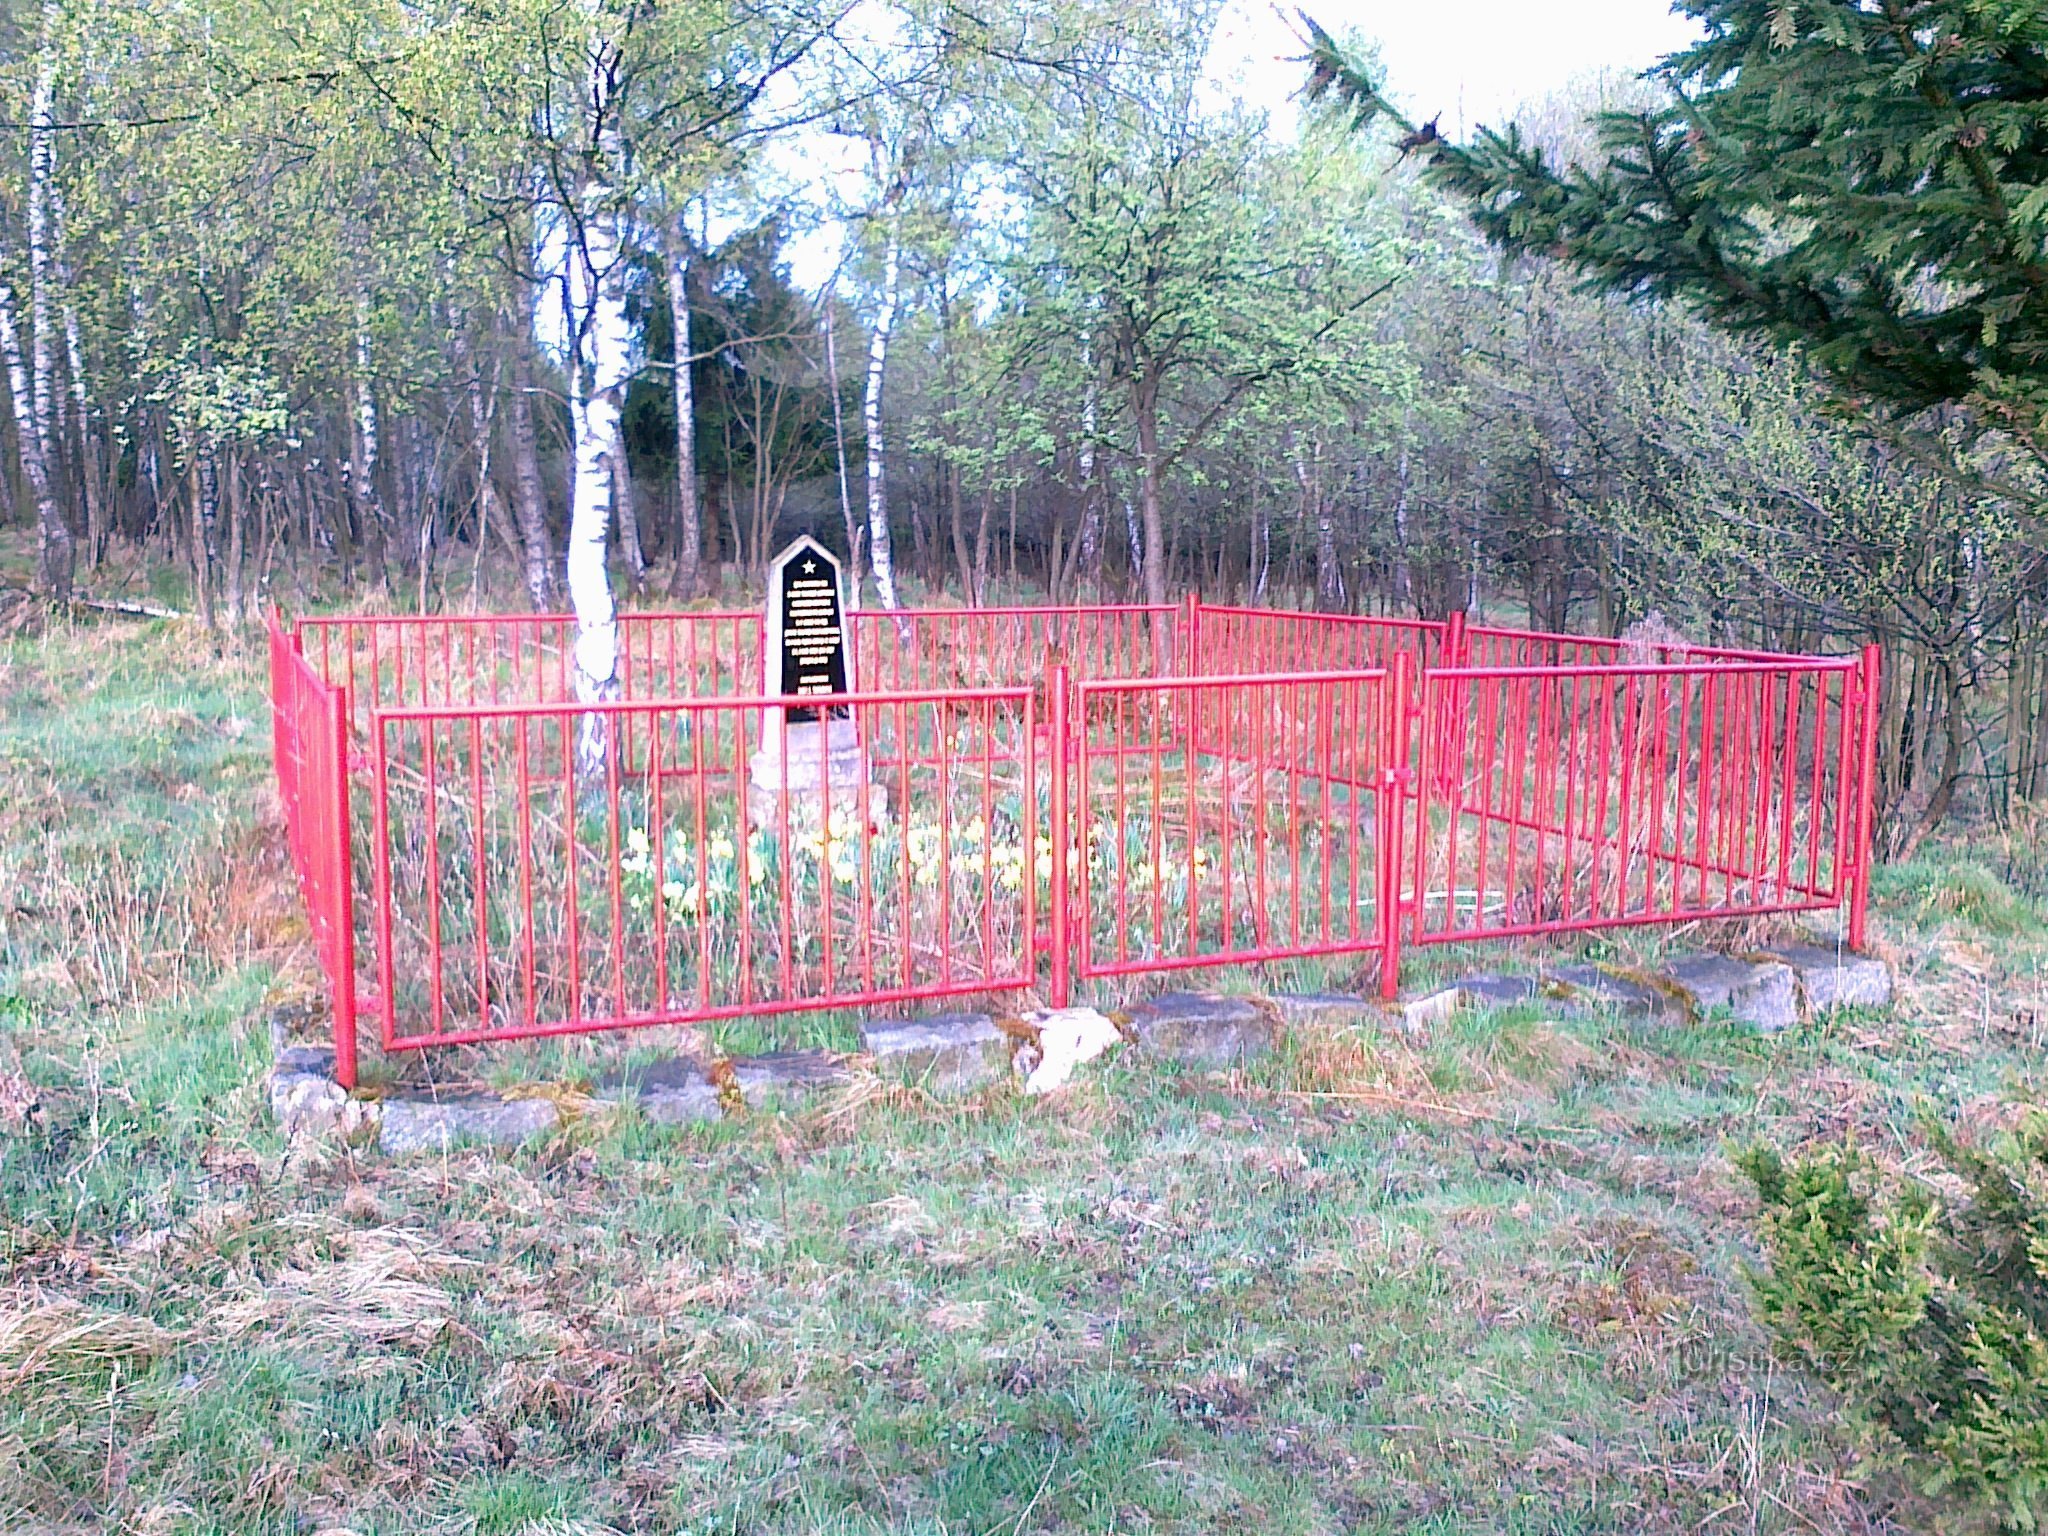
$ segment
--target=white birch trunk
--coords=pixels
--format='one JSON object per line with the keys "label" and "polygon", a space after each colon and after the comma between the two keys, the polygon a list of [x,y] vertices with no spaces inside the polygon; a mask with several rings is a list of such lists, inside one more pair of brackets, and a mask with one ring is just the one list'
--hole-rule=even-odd
{"label": "white birch trunk", "polygon": [[37,583],[46,595],[65,601],[71,595],[72,551],[70,534],[54,499],[48,465],[33,427],[32,385],[25,362],[14,314],[12,292],[0,286],[0,353],[4,353],[21,459],[35,505],[37,520]]}
{"label": "white birch trunk", "polygon": [[1102,511],[1096,485],[1096,439],[1098,428],[1099,386],[1094,354],[1094,327],[1092,316],[1083,329],[1080,344],[1083,388],[1079,458],[1082,504],[1082,516],[1077,560],[1084,579],[1089,583],[1090,596],[1100,596],[1102,555]]}
{"label": "white birch trunk", "polygon": [[618,525],[621,551],[625,555],[630,583],[636,595],[642,588],[645,580],[646,564],[637,507],[632,493],[622,418],[615,428],[612,456],[613,498]]}
{"label": "white birch trunk", "polygon": [[55,471],[55,428],[51,349],[54,328],[51,319],[52,300],[51,185],[54,173],[53,119],[57,7],[53,0],[43,5],[42,34],[30,103],[28,222],[30,285],[30,379],[32,390],[32,423],[47,474]]}
{"label": "white birch trunk", "polygon": [[851,607],[860,608],[863,576],[863,549],[851,502],[842,403],[836,357],[836,334],[835,293],[828,289],[823,301],[825,329],[825,356],[828,387],[831,396],[839,494],[847,544]]}
{"label": "white birch trunk", "polygon": [[[574,437],[571,512],[565,578],[578,630],[574,653],[575,688],[581,701],[598,702],[617,697],[617,616],[606,560],[609,528],[614,508],[614,456],[630,359],[631,332],[618,274],[618,237],[614,216],[607,210],[585,220],[580,250],[572,240],[569,254],[572,300],[578,312],[582,356],[572,356],[575,385],[572,391]],[[592,732],[599,717],[589,716],[584,727],[585,766],[591,766]],[[602,186],[592,189],[585,206],[602,207],[609,194]]]}
{"label": "white birch trunk", "polygon": [[1130,561],[1132,572],[1142,577],[1145,567],[1144,539],[1139,520],[1138,512],[1130,490],[1127,486],[1122,493],[1122,503],[1125,519]]}
{"label": "white birch trunk", "polygon": [[702,583],[702,515],[698,492],[690,306],[688,296],[688,244],[679,227],[671,232],[668,279],[673,339],[672,399],[676,421],[677,483],[679,516],[677,556],[671,583],[671,595],[685,600],[699,596]]}
{"label": "white birch trunk", "polygon": [[1407,441],[1407,420],[1403,419],[1403,443],[1397,459],[1397,494],[1394,511],[1396,557],[1393,582],[1395,599],[1404,611],[1415,611],[1412,575],[1408,559],[1409,543],[1409,490],[1410,468]]}
{"label": "white birch trunk", "polygon": [[509,405],[513,470],[514,502],[519,524],[525,582],[530,606],[535,613],[545,613],[553,607],[553,584],[548,546],[544,497],[539,467],[531,400],[532,374],[523,339],[515,338],[514,381]]}
{"label": "white birch trunk", "polygon": [[883,288],[870,346],[864,413],[866,441],[867,499],[870,562],[882,607],[893,610],[899,606],[893,571],[893,553],[888,519],[882,411],[886,358],[898,301],[900,266],[900,220],[893,213],[885,250]]}
{"label": "white birch trunk", "polygon": [[379,424],[372,378],[372,353],[369,329],[370,303],[367,291],[359,288],[356,296],[355,357],[355,444],[350,479],[365,537],[382,568],[388,523],[377,485],[380,451]]}
{"label": "white birch trunk", "polygon": [[93,431],[93,413],[88,382],[84,369],[80,331],[75,306],[69,301],[70,275],[60,260],[59,274],[66,296],[63,306],[63,323],[79,453],[79,472],[82,480],[86,511],[86,559],[89,570],[96,567],[103,553],[106,536],[104,503],[100,481],[98,443]]}

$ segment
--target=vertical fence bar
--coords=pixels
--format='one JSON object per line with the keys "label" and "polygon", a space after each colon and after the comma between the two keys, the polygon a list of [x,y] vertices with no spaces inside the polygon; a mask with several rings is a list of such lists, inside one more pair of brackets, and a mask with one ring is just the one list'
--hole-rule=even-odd
{"label": "vertical fence bar", "polygon": [[1847,940],[1850,950],[1863,951],[1867,940],[1867,909],[1872,848],[1881,655],[1878,645],[1872,643],[1863,648],[1860,671],[1861,713],[1859,724],[1861,739],[1858,770],[1859,778],[1855,809],[1856,831],[1852,850],[1854,861]]}
{"label": "vertical fence bar", "polygon": [[337,687],[330,689],[328,728],[331,734],[330,841],[328,855],[332,860],[331,966],[330,970],[331,1004],[336,1080],[347,1091],[358,1086],[353,891],[350,825],[350,791],[347,754],[350,713],[346,689]]}
{"label": "vertical fence bar", "polygon": [[[1049,681],[1050,816],[1053,863],[1049,894],[1051,941],[1050,964],[1051,1006],[1061,1009],[1070,1005],[1073,939],[1069,927],[1069,893],[1072,877],[1070,845],[1071,834],[1068,775],[1070,764],[1070,689],[1068,668],[1063,663],[1053,666]],[[1089,850],[1083,847],[1078,867],[1087,870]]]}
{"label": "vertical fence bar", "polygon": [[1413,660],[1407,651],[1397,651],[1393,657],[1392,686],[1383,701],[1381,761],[1375,831],[1377,888],[1375,896],[1381,941],[1380,997],[1391,1003],[1398,996],[1400,955],[1401,815],[1405,790]]}

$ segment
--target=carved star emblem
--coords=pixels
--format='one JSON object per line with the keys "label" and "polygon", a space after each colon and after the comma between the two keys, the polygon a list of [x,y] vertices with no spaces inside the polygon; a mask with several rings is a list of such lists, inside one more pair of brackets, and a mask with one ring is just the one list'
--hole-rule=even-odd
{"label": "carved star emblem", "polygon": [[813,559],[807,559],[803,567],[804,574],[813,574],[817,569],[817,562]]}

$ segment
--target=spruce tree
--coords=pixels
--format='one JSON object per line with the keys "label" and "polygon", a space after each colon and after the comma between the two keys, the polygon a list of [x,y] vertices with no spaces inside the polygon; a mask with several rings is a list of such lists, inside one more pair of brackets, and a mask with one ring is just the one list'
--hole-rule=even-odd
{"label": "spruce tree", "polygon": [[1670,94],[1659,109],[1602,114],[1594,164],[1558,165],[1510,125],[1455,144],[1393,111],[1376,79],[1310,20],[1310,96],[1347,103],[1358,127],[1385,120],[1400,127],[1402,152],[1424,156],[1431,179],[1463,196],[1483,232],[1503,249],[1557,255],[1609,290],[1688,299],[1728,331],[1799,347],[1854,403],[1916,410],[1956,402],[2048,451],[2048,5],[2019,0],[1679,0],[1706,35],[1649,72]]}

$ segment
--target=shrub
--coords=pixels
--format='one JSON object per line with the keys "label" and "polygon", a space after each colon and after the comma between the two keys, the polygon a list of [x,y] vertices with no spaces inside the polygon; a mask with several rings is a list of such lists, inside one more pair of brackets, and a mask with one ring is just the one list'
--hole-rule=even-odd
{"label": "shrub", "polygon": [[2048,1115],[2030,1111],[2019,1129],[1972,1148],[1937,1125],[1929,1130],[1951,1177],[1940,1182],[1881,1179],[1875,1165],[1851,1143],[1786,1160],[1769,1148],[1753,1148],[1737,1160],[1760,1196],[1768,1267],[1750,1273],[1759,1308],[1780,1352],[1832,1387],[1871,1432],[1877,1448],[1930,1493],[1947,1493],[2009,1528],[2033,1531],[2048,1508]]}

